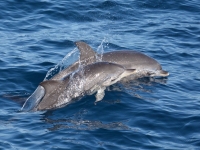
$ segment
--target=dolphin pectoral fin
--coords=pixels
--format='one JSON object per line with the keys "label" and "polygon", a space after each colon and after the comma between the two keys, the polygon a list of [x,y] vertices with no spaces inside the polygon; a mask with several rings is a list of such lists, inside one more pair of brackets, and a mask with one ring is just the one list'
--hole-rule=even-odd
{"label": "dolphin pectoral fin", "polygon": [[95,104],[103,99],[104,95],[105,95],[105,91],[106,87],[101,87],[103,88],[100,88],[97,92],[95,96],[96,98]]}
{"label": "dolphin pectoral fin", "polygon": [[89,45],[84,42],[80,41],[79,41],[75,42],[75,43],[78,48],[80,52],[80,60],[82,64],[83,65],[87,65],[95,62],[96,60],[96,53]]}
{"label": "dolphin pectoral fin", "polygon": [[40,86],[44,87],[45,91],[45,93],[50,93],[56,89],[61,83],[62,85],[62,81],[58,80],[47,80],[49,81],[44,81],[40,83]]}

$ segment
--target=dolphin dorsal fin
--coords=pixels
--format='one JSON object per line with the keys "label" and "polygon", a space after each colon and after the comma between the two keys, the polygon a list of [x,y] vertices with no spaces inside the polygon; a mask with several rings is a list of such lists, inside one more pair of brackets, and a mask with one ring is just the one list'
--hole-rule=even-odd
{"label": "dolphin dorsal fin", "polygon": [[75,42],[75,43],[78,48],[80,52],[80,60],[82,64],[82,65],[86,65],[96,62],[96,53],[89,45],[84,42],[80,41],[79,41]]}
{"label": "dolphin dorsal fin", "polygon": [[45,93],[52,93],[52,91],[54,91],[61,83],[62,85],[62,81],[58,80],[47,80],[49,81],[44,81],[39,84],[45,88]]}

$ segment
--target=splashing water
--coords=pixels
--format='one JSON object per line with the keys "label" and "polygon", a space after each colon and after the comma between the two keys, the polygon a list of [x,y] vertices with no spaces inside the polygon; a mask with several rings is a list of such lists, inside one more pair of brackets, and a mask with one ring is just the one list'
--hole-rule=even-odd
{"label": "splashing water", "polygon": [[48,80],[56,74],[60,72],[68,66],[73,62],[76,60],[77,60],[77,55],[78,55],[77,53],[79,52],[77,48],[74,49],[65,56],[61,61],[48,71],[44,79],[44,81]]}
{"label": "splashing water", "polygon": [[95,61],[100,62],[102,61],[102,56],[104,52],[104,44],[107,44],[108,42],[109,41],[105,38],[104,38],[101,43],[98,47],[97,50],[97,54],[100,54],[96,56],[97,60]]}
{"label": "splashing water", "polygon": [[[82,66],[82,64],[80,59],[79,50],[76,48],[74,49],[70,52],[58,63],[52,68],[48,71],[44,79],[44,81],[48,80],[54,76],[56,74],[57,74],[77,60],[77,54],[78,56],[79,66],[79,70]],[[102,61],[102,56],[104,52],[104,47],[106,47],[105,44],[107,45],[108,41],[106,38],[104,38],[99,46],[98,45],[97,52],[99,55],[96,56],[97,60],[95,61],[100,62]]]}

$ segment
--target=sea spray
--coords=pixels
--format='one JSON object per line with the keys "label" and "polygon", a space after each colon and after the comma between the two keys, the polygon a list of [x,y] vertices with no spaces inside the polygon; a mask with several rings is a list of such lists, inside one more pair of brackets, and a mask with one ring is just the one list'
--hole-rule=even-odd
{"label": "sea spray", "polygon": [[79,51],[78,50],[76,47],[75,49],[74,49],[70,52],[68,54],[67,53],[65,57],[52,68],[48,71],[44,79],[44,81],[48,80],[56,74],[60,72],[68,66],[77,60],[77,56]]}
{"label": "sea spray", "polygon": [[102,61],[102,58],[104,51],[105,44],[109,43],[107,42],[109,41],[105,38],[104,38],[101,43],[98,47],[97,50],[97,54],[99,55],[96,56],[97,60],[95,61],[100,62]]}

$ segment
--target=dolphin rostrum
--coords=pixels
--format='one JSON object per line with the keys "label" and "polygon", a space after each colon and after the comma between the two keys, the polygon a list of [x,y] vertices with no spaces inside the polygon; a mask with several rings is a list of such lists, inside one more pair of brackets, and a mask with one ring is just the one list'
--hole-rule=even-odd
{"label": "dolphin rostrum", "polygon": [[[96,97],[96,101],[99,101],[103,99],[105,93],[104,92],[104,91],[108,85],[109,86],[117,82],[123,78],[130,75],[135,73],[136,69],[126,69],[122,66],[117,64],[106,62],[97,62],[85,66],[80,68],[76,71],[63,78],[62,80],[51,80],[43,81],[36,90],[35,94],[34,93],[30,96],[34,99],[36,98],[37,100],[34,105],[30,106],[28,105],[30,104],[24,104],[24,109],[21,110],[27,110],[27,109],[36,111],[40,110],[44,110],[53,109],[61,107],[70,103],[75,99],[79,98],[87,94],[92,94],[96,92],[97,92]],[[38,93],[37,89],[39,89]]]}
{"label": "dolphin rostrum", "polygon": [[59,80],[66,76],[68,74],[76,70],[77,70],[80,65],[84,66],[97,61],[99,57],[103,62],[109,62],[118,64],[123,66],[124,68],[129,69],[136,69],[137,73],[134,74],[135,78],[146,77],[154,77],[152,76],[165,77],[169,75],[170,74],[166,71],[162,70],[162,68],[160,64],[154,59],[140,52],[128,50],[124,50],[107,52],[102,54],[97,54],[89,45],[84,42],[80,41],[79,40],[76,44],[80,52],[80,61],[78,61],[73,64],[59,73],[52,77],[51,80]]}

